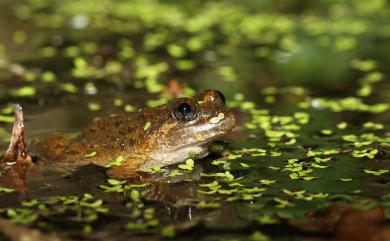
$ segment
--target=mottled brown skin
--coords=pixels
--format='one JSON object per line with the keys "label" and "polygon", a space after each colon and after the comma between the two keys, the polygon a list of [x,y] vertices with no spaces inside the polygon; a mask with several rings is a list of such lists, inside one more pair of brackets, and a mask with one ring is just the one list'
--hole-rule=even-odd
{"label": "mottled brown skin", "polygon": [[[41,164],[46,170],[63,171],[68,172],[81,166],[91,163],[101,166],[105,166],[119,156],[123,156],[125,161],[119,166],[112,166],[107,173],[114,178],[124,179],[131,178],[137,175],[137,171],[143,171],[156,166],[161,167],[182,162],[195,152],[197,157],[202,157],[206,155],[209,144],[215,139],[229,132],[235,125],[235,119],[231,110],[225,107],[223,98],[217,91],[206,90],[198,97],[193,99],[185,98],[174,99],[171,103],[154,108],[142,109],[137,112],[117,115],[112,117],[104,117],[95,121],[81,133],[81,135],[71,142],[59,134],[52,135],[45,141],[39,145],[35,152],[41,160]],[[178,105],[184,102],[192,106],[194,116],[189,120],[178,119],[174,113]],[[224,113],[224,118],[217,123],[210,123],[211,118],[216,117],[220,113]],[[95,156],[86,158],[87,153],[97,152]],[[145,123],[151,122],[150,127],[144,131]]]}

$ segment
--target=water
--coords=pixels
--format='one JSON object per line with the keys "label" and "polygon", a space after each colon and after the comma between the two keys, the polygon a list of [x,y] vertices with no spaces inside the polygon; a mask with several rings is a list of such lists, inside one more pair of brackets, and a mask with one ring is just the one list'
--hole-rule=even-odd
{"label": "water", "polygon": [[[17,192],[0,194],[2,217],[48,233],[54,231],[71,239],[156,240],[171,237],[176,240],[268,240],[326,240],[341,234],[317,227],[309,233],[310,223],[302,223],[313,218],[314,213],[340,200],[366,211],[379,204],[389,213],[389,107],[388,56],[387,3],[369,8],[361,3],[321,3],[299,7],[268,2],[258,6],[254,0],[239,7],[235,2],[186,5],[172,1],[132,1],[95,3],[91,0],[84,0],[79,3],[57,3],[46,1],[13,3],[9,1],[2,2],[0,37],[0,83],[0,110],[3,116],[12,116],[7,110],[8,103],[21,102],[25,111],[27,140],[31,142],[54,131],[77,133],[96,117],[160,104],[173,97],[168,94],[178,91],[191,96],[203,89],[218,89],[226,95],[229,105],[239,113],[240,124],[229,136],[215,144],[211,155],[197,162],[191,172],[174,166],[126,184],[108,180],[102,167],[85,166],[69,177],[50,176],[30,183],[25,205]],[[6,149],[11,123],[0,122],[1,151]],[[175,89],[174,78],[182,85]]]}

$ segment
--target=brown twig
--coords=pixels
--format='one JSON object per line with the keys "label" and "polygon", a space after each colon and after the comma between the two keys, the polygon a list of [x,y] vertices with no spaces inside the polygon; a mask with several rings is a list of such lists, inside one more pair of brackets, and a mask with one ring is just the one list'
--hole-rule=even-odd
{"label": "brown twig", "polygon": [[5,170],[6,174],[5,176],[7,180],[5,181],[22,193],[26,191],[25,185],[25,181],[27,172],[32,165],[32,161],[31,157],[28,153],[24,138],[24,127],[23,112],[22,108],[18,103],[13,106],[15,118],[10,144],[4,156],[0,162]]}

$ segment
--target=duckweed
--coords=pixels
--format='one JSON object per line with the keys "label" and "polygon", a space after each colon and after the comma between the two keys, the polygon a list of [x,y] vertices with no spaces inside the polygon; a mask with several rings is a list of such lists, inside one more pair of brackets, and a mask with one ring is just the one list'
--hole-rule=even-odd
{"label": "duckweed", "polygon": [[109,163],[104,167],[109,168],[113,166],[118,166],[122,165],[123,161],[124,161],[124,157],[122,156],[118,156],[117,158],[109,162]]}
{"label": "duckweed", "polygon": [[[62,114],[63,105],[84,113],[86,108],[103,113],[135,112],[139,106],[153,107],[170,102],[173,97],[193,96],[202,89],[218,89],[226,95],[227,106],[234,109],[239,125],[236,132],[213,147],[209,157],[198,161],[193,158],[172,167],[153,167],[132,183],[111,179],[103,183],[96,175],[83,177],[85,169],[75,176],[61,181],[72,184],[77,179],[77,189],[69,191],[80,195],[65,195],[69,188],[50,183],[51,193],[42,195],[41,188],[30,194],[35,198],[19,203],[14,202],[1,210],[1,216],[15,223],[27,224],[33,227],[76,236],[105,234],[113,237],[155,239],[159,236],[181,239],[194,234],[205,240],[214,239],[215,232],[227,240],[272,240],[270,229],[282,234],[289,221],[310,218],[310,214],[336,200],[365,199],[375,199],[388,211],[388,175],[389,140],[387,117],[390,107],[388,99],[387,39],[389,35],[387,18],[388,7],[384,1],[346,3],[342,1],[335,1],[296,5],[289,3],[220,2],[212,1],[202,4],[160,1],[104,1],[94,5],[90,0],[54,2],[43,0],[4,4],[4,20],[13,15],[17,23],[10,22],[10,39],[0,45],[0,96],[5,108],[0,108],[0,138],[9,141],[11,124],[14,120],[9,102],[19,102],[27,109],[26,126],[35,127],[34,123],[42,121],[37,109],[53,108]],[[15,190],[4,186],[0,191],[5,198],[16,196]],[[220,113],[209,120],[209,124],[220,124],[227,117]],[[107,166],[121,165],[125,159],[120,155]],[[191,138],[203,143],[206,137],[195,133]],[[75,119],[83,120],[100,113],[88,113]],[[150,131],[152,122],[141,123],[146,131]],[[86,154],[84,158],[92,158],[100,153],[94,151]],[[28,29],[15,29],[22,21]],[[169,83],[174,79],[179,83],[176,87]],[[224,226],[216,232],[215,224]],[[39,128],[30,133],[47,131]],[[93,194],[78,192],[87,190]]]}
{"label": "duckweed", "polygon": [[88,109],[91,111],[98,111],[102,109],[100,108],[102,108],[100,104],[95,102],[90,102],[88,105]]}
{"label": "duckweed", "polygon": [[189,171],[193,170],[194,166],[194,160],[192,159],[187,159],[184,164],[182,164],[178,165],[178,168]]}
{"label": "duckweed", "polygon": [[374,170],[364,169],[364,172],[367,174],[376,176],[380,176],[384,174],[389,172],[390,170],[381,170],[383,169],[378,170]]}
{"label": "duckweed", "polygon": [[14,119],[14,117],[12,116],[0,115],[0,122],[11,123],[13,123]]}
{"label": "duckweed", "polygon": [[35,87],[27,86],[16,89],[10,90],[10,94],[13,96],[18,97],[27,97],[36,95],[37,91]]}
{"label": "duckweed", "polygon": [[0,188],[0,192],[6,193],[10,193],[15,192],[15,190],[11,188],[1,187]]}
{"label": "duckweed", "polygon": [[208,121],[212,124],[217,124],[222,120],[224,119],[224,115],[223,113],[219,113],[217,117],[213,117]]}
{"label": "duckweed", "polygon": [[150,122],[146,122],[145,126],[144,127],[144,131],[148,130],[151,126],[153,124]]}

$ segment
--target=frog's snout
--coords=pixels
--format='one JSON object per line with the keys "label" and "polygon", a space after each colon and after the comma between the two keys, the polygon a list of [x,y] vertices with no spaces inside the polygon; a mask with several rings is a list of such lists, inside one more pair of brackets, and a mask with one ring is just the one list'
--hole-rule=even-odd
{"label": "frog's snout", "polygon": [[231,109],[227,109],[224,114],[225,116],[224,120],[226,121],[225,125],[227,129],[227,131],[231,131],[236,125],[237,123],[237,119],[235,114]]}
{"label": "frog's snout", "polygon": [[236,122],[236,117],[231,109],[223,109],[223,110],[216,113],[209,119],[209,123],[216,126],[213,127],[217,131],[218,135],[223,135],[231,131],[236,125],[237,121]]}

